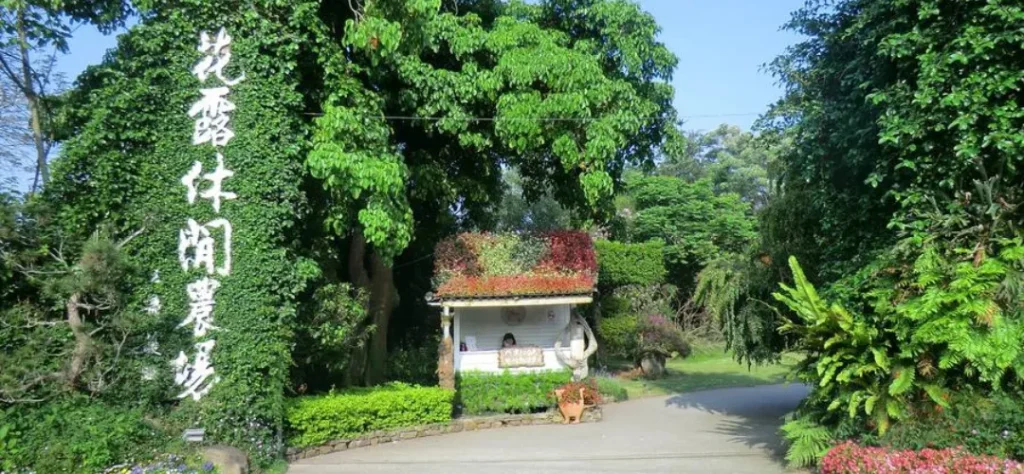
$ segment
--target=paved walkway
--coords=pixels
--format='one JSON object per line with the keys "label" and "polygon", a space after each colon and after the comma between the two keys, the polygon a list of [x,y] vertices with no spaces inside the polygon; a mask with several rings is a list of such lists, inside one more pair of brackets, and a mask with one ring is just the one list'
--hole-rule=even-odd
{"label": "paved walkway", "polygon": [[777,434],[781,416],[794,408],[808,391],[802,385],[772,385],[758,387],[725,389],[629,401],[605,406],[603,422],[577,425],[548,425],[511,427],[422,438],[345,451],[303,460],[290,466],[289,474],[373,473],[430,474],[438,473],[497,474],[528,472],[532,474],[601,473],[686,473],[771,474],[788,472],[780,462],[781,448]]}

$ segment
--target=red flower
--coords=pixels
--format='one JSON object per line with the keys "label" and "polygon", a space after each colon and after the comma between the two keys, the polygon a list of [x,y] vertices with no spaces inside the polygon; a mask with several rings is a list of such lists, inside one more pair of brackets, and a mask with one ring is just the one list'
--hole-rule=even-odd
{"label": "red flower", "polygon": [[1002,459],[992,456],[978,456],[972,455],[958,448],[949,448],[940,450],[928,449],[917,451],[904,450],[898,451],[875,447],[863,447],[849,441],[833,446],[821,461],[821,474],[895,474],[940,473],[957,474],[1007,473],[1024,473],[1024,465],[1015,461]]}

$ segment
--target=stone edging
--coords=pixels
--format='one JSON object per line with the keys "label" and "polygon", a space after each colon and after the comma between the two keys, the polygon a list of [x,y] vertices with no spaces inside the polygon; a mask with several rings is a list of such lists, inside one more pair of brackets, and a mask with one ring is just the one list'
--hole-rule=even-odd
{"label": "stone edging", "polygon": [[[303,448],[288,448],[287,453],[287,461],[291,462],[335,452],[416,438],[468,431],[526,425],[561,424],[563,419],[557,411],[543,413],[518,415],[502,415],[486,417],[470,417],[453,419],[449,422],[372,432],[356,438],[334,440],[319,446]],[[596,422],[602,419],[603,415],[600,405],[586,409],[582,422]]]}

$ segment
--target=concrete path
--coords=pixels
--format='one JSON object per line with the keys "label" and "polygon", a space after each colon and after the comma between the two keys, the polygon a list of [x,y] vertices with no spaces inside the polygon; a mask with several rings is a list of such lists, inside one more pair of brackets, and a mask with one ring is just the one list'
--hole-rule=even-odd
{"label": "concrete path", "polygon": [[603,422],[577,425],[547,425],[512,427],[421,438],[340,452],[303,460],[291,466],[288,472],[294,474],[372,473],[404,474],[437,473],[498,474],[527,472],[531,474],[602,473],[685,473],[772,474],[788,472],[780,461],[781,447],[777,433],[781,416],[794,408],[808,391],[802,385],[772,385],[758,387],[725,389],[629,401],[605,406]]}

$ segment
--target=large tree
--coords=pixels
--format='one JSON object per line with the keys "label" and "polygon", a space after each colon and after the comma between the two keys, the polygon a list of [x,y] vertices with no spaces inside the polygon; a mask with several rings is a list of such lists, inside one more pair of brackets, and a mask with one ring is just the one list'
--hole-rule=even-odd
{"label": "large tree", "polygon": [[[15,94],[16,98],[5,97],[0,100],[5,106],[4,113],[12,113],[13,117],[26,119],[13,130],[8,130],[7,117],[0,118],[0,140],[7,141],[12,134],[21,135],[18,130],[24,130],[23,138],[18,141],[17,146],[33,149],[35,173],[31,190],[35,191],[49,179],[49,155],[54,143],[47,123],[50,117],[49,97],[60,91],[60,80],[53,71],[56,54],[68,52],[68,41],[76,27],[88,22],[106,33],[123,24],[131,10],[130,2],[123,0],[81,0],[59,1],[14,0],[0,3],[0,81],[3,85],[2,94]],[[16,107],[6,108],[12,102]]]}
{"label": "large tree", "polygon": [[493,1],[447,4],[436,2],[370,2],[346,22],[345,44],[325,77],[331,91],[318,122],[307,165],[329,192],[327,222],[335,234],[348,240],[348,279],[370,291],[371,324],[377,329],[369,345],[365,371],[355,362],[356,379],[378,383],[383,372],[390,315],[396,305],[392,264],[413,239],[435,239],[447,223],[490,225],[502,191],[502,165],[518,168],[528,200],[550,189],[561,204],[599,220],[607,217],[615,184],[626,164],[649,164],[666,134],[675,132],[669,78],[676,59],[656,39],[657,27],[652,17],[628,1],[548,1],[537,5]]}
{"label": "large tree", "polygon": [[619,240],[637,242],[660,240],[665,243],[665,265],[668,270],[668,283],[678,286],[688,295],[694,284],[694,279],[702,267],[721,254],[744,251],[755,238],[755,221],[750,215],[750,204],[743,202],[739,195],[728,193],[716,195],[710,179],[691,182],[671,176],[649,176],[633,173],[628,176],[618,215],[613,222],[613,236]]}
{"label": "large tree", "polygon": [[776,156],[785,150],[786,140],[768,140],[731,125],[723,124],[709,132],[689,132],[684,147],[680,147],[681,153],[668,154],[658,167],[659,173],[694,181],[707,178],[714,186],[716,193],[735,193],[745,201],[751,203],[753,209],[760,209],[766,204],[773,190],[776,171]]}

